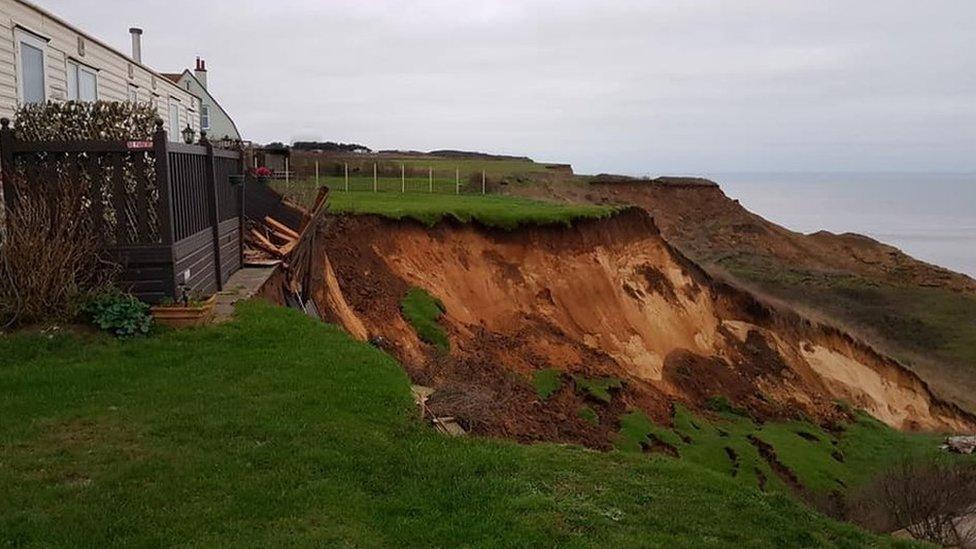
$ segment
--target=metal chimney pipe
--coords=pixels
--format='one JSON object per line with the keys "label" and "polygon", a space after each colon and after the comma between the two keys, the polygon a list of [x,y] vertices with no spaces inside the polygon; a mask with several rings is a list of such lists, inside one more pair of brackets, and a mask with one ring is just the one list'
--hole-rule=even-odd
{"label": "metal chimney pipe", "polygon": [[142,29],[133,27],[129,29],[132,40],[132,59],[138,63],[142,62],[141,36],[143,33]]}

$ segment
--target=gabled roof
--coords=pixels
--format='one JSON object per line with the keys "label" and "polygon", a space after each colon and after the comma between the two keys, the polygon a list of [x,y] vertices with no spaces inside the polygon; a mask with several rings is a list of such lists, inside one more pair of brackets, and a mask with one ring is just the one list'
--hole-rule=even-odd
{"label": "gabled roof", "polygon": [[243,135],[237,126],[235,121],[219,103],[216,99],[209,91],[195,76],[189,69],[185,69],[182,73],[165,73],[161,74],[166,78],[169,79],[178,85],[185,76],[196,82],[213,104],[226,114],[237,134],[243,139]]}

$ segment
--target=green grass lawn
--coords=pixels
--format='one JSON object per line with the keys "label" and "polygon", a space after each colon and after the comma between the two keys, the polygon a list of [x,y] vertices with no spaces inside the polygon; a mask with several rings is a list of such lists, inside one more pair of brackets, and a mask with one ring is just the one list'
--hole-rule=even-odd
{"label": "green grass lawn", "polygon": [[[398,157],[386,154],[380,157],[366,156],[325,157],[319,158],[321,175],[343,179],[344,165],[348,165],[350,179],[372,179],[373,163],[377,164],[380,175],[395,175],[399,186],[401,163],[406,170],[408,177],[423,178],[425,184],[428,177],[428,170],[433,169],[435,179],[449,180],[453,183],[458,174],[463,182],[471,178],[480,178],[482,171],[488,178],[495,179],[508,176],[528,175],[551,172],[548,164],[519,159],[457,158],[427,156],[423,157],[409,156]],[[317,157],[293,158],[292,165],[305,173],[314,173],[314,163]]]}
{"label": "green grass lawn", "polygon": [[26,335],[0,337],[0,545],[21,546],[485,546],[875,546],[894,543],[826,519],[782,495],[761,493],[690,462],[618,452],[604,454],[573,447],[544,444],[529,446],[476,438],[443,438],[418,421],[406,375],[388,355],[298,313],[258,303],[244,303],[232,323],[123,342],[101,337]]}
{"label": "green grass lawn", "polygon": [[[394,219],[412,219],[431,226],[448,217],[453,218],[465,223],[475,221],[487,226],[511,230],[524,225],[570,224],[576,219],[609,217],[618,210],[608,206],[548,202],[498,195],[475,195],[414,192],[402,193],[397,192],[335,191],[330,196],[331,210],[336,213],[359,214],[375,214]],[[317,191],[313,182],[298,182],[289,187],[282,182],[275,182],[275,189],[303,204],[311,204]]]}

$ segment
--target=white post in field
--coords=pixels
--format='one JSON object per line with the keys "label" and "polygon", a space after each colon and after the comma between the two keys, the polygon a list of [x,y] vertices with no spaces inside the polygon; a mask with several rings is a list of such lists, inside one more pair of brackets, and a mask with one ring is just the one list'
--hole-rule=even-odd
{"label": "white post in field", "polygon": [[349,180],[348,163],[344,163],[344,169],[345,187],[345,191],[348,192],[349,190]]}
{"label": "white post in field", "polygon": [[456,170],[456,194],[460,194],[460,182],[459,171],[459,167],[457,167]]}
{"label": "white post in field", "polygon": [[401,163],[401,193],[405,193],[405,167],[403,163]]}
{"label": "white post in field", "polygon": [[482,195],[486,194],[486,173],[483,169],[482,174]]}
{"label": "white post in field", "polygon": [[374,161],[373,172],[373,188],[374,192],[378,192],[377,168],[377,163],[375,162]]}
{"label": "white post in field", "polygon": [[429,167],[429,192],[433,194],[433,171],[432,167]]}
{"label": "white post in field", "polygon": [[319,166],[319,162],[317,159],[315,162],[315,172],[316,188],[318,188],[320,183]]}
{"label": "white post in field", "polygon": [[290,194],[291,189],[290,182],[289,161],[289,157],[285,157],[285,187]]}

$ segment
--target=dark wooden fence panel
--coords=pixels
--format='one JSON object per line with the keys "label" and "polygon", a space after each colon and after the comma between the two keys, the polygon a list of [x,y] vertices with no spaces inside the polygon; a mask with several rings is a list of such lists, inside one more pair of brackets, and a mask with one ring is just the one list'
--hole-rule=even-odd
{"label": "dark wooden fence panel", "polygon": [[242,267],[242,256],[240,252],[240,221],[237,217],[220,222],[219,227],[219,248],[221,260],[221,280],[223,284],[229,279],[231,275]]}
{"label": "dark wooden fence panel", "polygon": [[211,229],[208,227],[196,234],[179,242],[173,247],[174,257],[174,269],[178,283],[185,285],[195,297],[209,296],[218,291],[216,276],[216,268],[214,250]]}
{"label": "dark wooden fence panel", "polygon": [[296,231],[300,231],[305,220],[305,215],[302,210],[284,201],[282,196],[269,189],[266,184],[258,182],[252,184],[250,182],[246,185],[244,203],[245,215],[251,219],[262,220],[268,215]]}
{"label": "dark wooden fence panel", "polygon": [[205,153],[202,155],[191,152],[183,152],[169,151],[168,156],[171,195],[173,203],[174,238],[176,242],[194,235],[200,231],[212,226],[208,214],[210,201],[209,193],[211,186],[207,179],[206,168],[207,158]]}
{"label": "dark wooden fence panel", "polygon": [[148,302],[155,303],[168,298],[173,300],[175,288],[174,283],[175,278],[171,246],[147,246],[115,248],[109,251],[109,258],[122,268],[117,279],[120,288],[133,294]]}
{"label": "dark wooden fence panel", "polygon": [[214,165],[215,169],[215,180],[217,188],[219,222],[240,217],[241,193],[240,186],[232,184],[231,177],[241,173],[241,166],[239,157],[225,157],[226,151],[215,151]]}
{"label": "dark wooden fence panel", "polygon": [[[160,121],[152,142],[82,141],[58,142],[24,142],[16,139],[6,120],[0,129],[0,156],[3,181],[21,180],[31,182],[28,188],[44,193],[43,183],[61,177],[85,186],[98,232],[105,240],[106,257],[120,265],[119,284],[150,303],[180,298],[180,286],[185,285],[194,293],[204,297],[218,291],[231,275],[242,266],[242,190],[233,180],[243,171],[242,152],[212,148],[208,143],[189,145],[169,142]],[[16,197],[9,183],[3,189],[8,207],[15,207]]]}

